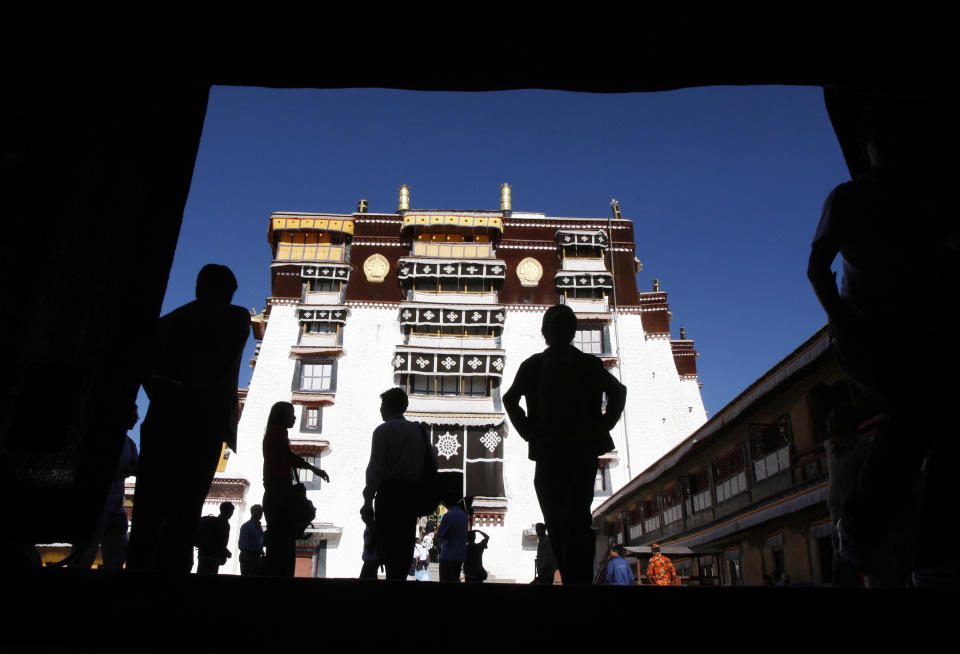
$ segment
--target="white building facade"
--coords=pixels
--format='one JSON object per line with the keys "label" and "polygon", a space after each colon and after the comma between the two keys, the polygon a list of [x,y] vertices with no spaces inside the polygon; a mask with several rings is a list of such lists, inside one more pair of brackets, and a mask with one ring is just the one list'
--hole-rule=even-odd
{"label": "white building facade", "polygon": [[[254,333],[260,340],[238,427],[238,453],[229,453],[214,484],[231,490],[238,509],[229,547],[235,554],[239,525],[249,518],[249,507],[262,501],[262,440],[270,407],[279,400],[296,404],[299,422],[289,433],[293,449],[329,472],[329,485],[307,475],[304,481],[319,512],[305,539],[298,542],[297,576],[356,577],[360,573],[364,526],[359,515],[373,430],[380,424],[379,394],[391,386],[405,387],[411,400],[406,418],[426,424],[446,483],[457,484],[472,501],[474,525],[491,536],[483,562],[492,580],[525,583],[533,579],[536,542],[533,528],[542,518],[533,485],[534,463],[527,458],[527,445],[511,427],[500,402],[522,360],[545,347],[539,330],[544,310],[560,301],[572,306],[581,324],[574,344],[600,357],[628,388],[626,410],[613,435],[617,450],[603,457],[598,475],[596,505],[705,422],[692,341],[670,339],[666,293],[637,293],[633,222],[619,217],[606,219],[552,218],[540,213],[512,212],[509,186],[503,185],[500,211],[410,210],[409,189],[401,186],[400,209],[394,214],[274,213],[270,218],[272,295],[264,312],[254,318]],[[220,573],[239,573],[237,554]]]}

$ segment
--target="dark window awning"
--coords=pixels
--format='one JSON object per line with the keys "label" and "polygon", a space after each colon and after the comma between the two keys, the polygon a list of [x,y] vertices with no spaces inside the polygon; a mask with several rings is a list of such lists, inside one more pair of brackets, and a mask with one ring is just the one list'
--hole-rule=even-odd
{"label": "dark window awning", "polygon": [[402,326],[411,325],[432,325],[466,327],[503,327],[507,311],[502,307],[482,305],[475,306],[423,305],[404,304],[400,306],[399,321]]}
{"label": "dark window awning", "polygon": [[307,265],[301,267],[301,277],[307,279],[327,279],[348,282],[352,268],[350,265],[325,264],[314,266]]}
{"label": "dark window awning", "polygon": [[346,306],[324,306],[316,308],[302,308],[298,310],[298,317],[300,322],[333,322],[343,324],[346,322],[349,310]]}
{"label": "dark window awning", "polygon": [[476,376],[491,376],[502,377],[505,362],[504,351],[500,350],[480,352],[464,352],[460,350],[425,350],[410,348],[397,348],[391,362],[395,374],[461,375]]}
{"label": "dark window awning", "polygon": [[493,279],[503,281],[506,275],[507,264],[502,260],[446,260],[440,259],[430,260],[407,258],[400,258],[397,264],[399,280],[418,278],[438,278]]}
{"label": "dark window awning", "polygon": [[556,234],[556,241],[559,246],[564,247],[571,247],[577,245],[582,246],[606,248],[610,241],[604,230],[558,230]]}
{"label": "dark window awning", "polygon": [[584,271],[580,272],[566,271],[556,272],[555,279],[555,284],[558,289],[589,288],[613,288],[613,277],[608,273],[600,273]]}

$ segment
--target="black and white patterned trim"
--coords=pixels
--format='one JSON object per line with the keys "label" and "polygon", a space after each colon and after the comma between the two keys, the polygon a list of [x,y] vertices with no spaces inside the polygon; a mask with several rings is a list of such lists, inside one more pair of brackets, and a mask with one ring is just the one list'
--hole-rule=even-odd
{"label": "black and white patterned trim", "polygon": [[326,264],[323,265],[308,265],[302,266],[301,273],[302,278],[307,279],[327,279],[336,280],[348,282],[352,268],[350,265]]}
{"label": "black and white patterned trim", "polygon": [[613,277],[608,273],[599,273],[587,271],[578,272],[568,271],[570,272],[560,271],[555,274],[555,284],[558,289],[573,288],[613,288]]}
{"label": "black and white patterned trim", "polygon": [[556,241],[559,246],[563,247],[576,245],[606,248],[609,243],[609,239],[604,230],[589,231],[585,230],[558,230],[556,234]]}
{"label": "black and white patterned trim", "polygon": [[400,280],[416,278],[455,278],[494,279],[503,280],[506,275],[507,266],[503,260],[432,260],[405,258],[400,258],[397,264],[398,277]]}
{"label": "black and white patterned trim", "polygon": [[491,376],[502,377],[505,364],[505,358],[503,352],[491,353],[465,353],[459,350],[438,350],[428,351],[398,348],[391,361],[392,366],[395,374],[465,375],[470,376]]}
{"label": "black and white patterned trim", "polygon": [[478,327],[503,327],[507,312],[501,307],[492,308],[488,307],[468,307],[461,305],[455,307],[439,305],[402,305],[399,312],[399,321],[402,326],[409,325],[428,325]]}
{"label": "black and white patterned trim", "polygon": [[300,308],[298,312],[298,317],[300,322],[334,322],[344,324],[349,314],[349,309],[345,306],[323,306],[314,308]]}

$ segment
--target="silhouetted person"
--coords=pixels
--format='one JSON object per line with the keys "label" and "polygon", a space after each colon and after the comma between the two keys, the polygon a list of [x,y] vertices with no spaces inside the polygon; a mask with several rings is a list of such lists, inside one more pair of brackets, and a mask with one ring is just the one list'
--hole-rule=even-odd
{"label": "silhouetted person", "polygon": [[250,330],[248,310],[230,304],[238,283],[228,267],[208,263],[197,276],[196,299],[159,319],[153,336],[143,386],[151,402],[141,429],[141,451],[137,477],[128,568],[189,572],[193,563],[193,545],[203,506],[225,442],[235,452],[238,407],[237,384],[240,361]]}
{"label": "silhouetted person", "polygon": [[[865,460],[856,489],[847,500],[841,527],[842,555],[865,571],[875,566],[877,548],[908,500],[925,461],[926,474],[916,535],[916,567],[929,583],[960,581],[953,545],[958,535],[956,521],[942,519],[953,512],[954,462],[960,455],[953,420],[940,407],[952,405],[960,351],[952,300],[960,279],[953,166],[938,166],[942,152],[951,152],[940,138],[948,136],[926,128],[940,124],[934,104],[910,107],[905,103],[870,101],[861,117],[861,144],[871,164],[867,172],[833,190],[826,202],[812,245],[807,275],[828,317],[837,359],[861,390],[885,415]],[[924,320],[941,330],[945,337],[936,339],[936,351],[924,351],[903,336],[909,307],[922,312]],[[839,290],[830,267],[838,253],[842,256],[843,274]]]}
{"label": "silhouetted person", "polygon": [[235,508],[232,503],[225,501],[220,504],[220,514],[216,516],[208,516],[201,519],[197,539],[198,559],[197,574],[218,574],[219,569],[232,555],[227,546],[229,539],[230,526],[229,521],[233,515]]}
{"label": "silhouetted person", "polygon": [[609,585],[635,585],[635,578],[629,562],[623,557],[621,552],[617,546],[609,549],[609,556],[606,573],[606,580]]}
{"label": "silhouetted person", "polygon": [[[577,329],[577,317],[567,305],[556,305],[547,310],[543,318],[542,333],[548,346],[543,352],[531,356],[521,364],[512,386],[503,397],[503,403],[515,429],[529,444],[529,458],[536,462],[534,485],[564,584],[591,584],[595,543],[590,510],[599,456],[615,448],[609,432],[616,424],[624,408],[627,390],[605,369],[600,358],[582,352],[571,344]],[[521,397],[526,399],[526,412],[518,405]],[[602,407],[604,393],[607,398],[606,413]]]}
{"label": "silhouetted person", "polygon": [[385,422],[376,428],[372,436],[370,457],[366,471],[366,483],[363,493],[364,502],[360,513],[364,522],[372,527],[380,560],[385,565],[387,580],[406,580],[416,539],[417,500],[426,456],[436,465],[436,455],[428,443],[420,424],[405,420],[403,414],[409,404],[406,393],[401,388],[392,388],[381,394],[380,415]]}
{"label": "silhouetted person", "polygon": [[264,575],[293,577],[295,571],[296,539],[304,530],[297,513],[298,501],[294,493],[294,485],[297,479],[295,469],[308,469],[328,483],[329,477],[325,471],[309,463],[291,450],[287,431],[296,424],[295,408],[290,402],[277,402],[271,408],[263,441],[263,467],[264,493],[263,506],[269,534],[266,556],[261,569]]}
{"label": "silhouetted person", "polygon": [[[482,560],[484,551],[488,546],[488,542],[489,538],[487,534],[477,529],[471,529],[468,533],[467,538],[466,555],[463,568],[465,581],[468,583],[480,583],[486,580],[488,576],[487,572],[484,568]],[[482,536],[482,540],[477,543],[477,535]]]}
{"label": "silhouetted person", "polygon": [[[842,520],[845,503],[855,490],[863,463],[871,442],[858,433],[859,418],[856,409],[848,404],[844,404],[831,411],[827,419],[827,430],[830,436],[824,444],[826,448],[829,484],[828,507],[834,529],[834,549],[837,553],[841,547],[837,526]],[[859,571],[841,556],[833,556],[832,585],[836,587],[857,587],[862,585]]]}
{"label": "silhouetted person", "polygon": [[[128,523],[124,500],[125,479],[137,473],[138,454],[136,445],[129,436],[125,436],[125,442],[102,510],[94,531],[89,541],[75,546],[70,557],[70,566],[88,570],[95,560],[98,547],[102,555],[102,568],[108,570],[121,570],[126,559],[128,542]],[[132,409],[127,429],[132,429],[140,418],[135,404]]]}
{"label": "silhouetted person", "polygon": [[535,565],[536,565],[536,575],[535,582],[544,585],[553,585],[557,566],[551,543],[544,523],[537,523],[535,527],[538,538],[538,542]]}
{"label": "silhouetted person", "polygon": [[467,516],[461,504],[462,499],[448,489],[442,502],[448,510],[442,517],[437,533],[437,537],[441,543],[441,548],[439,564],[439,581],[447,583],[459,583],[462,568],[466,557],[468,522]]}
{"label": "silhouetted person", "polygon": [[263,515],[263,508],[260,504],[256,504],[251,507],[251,518],[241,526],[238,542],[240,570],[242,576],[250,576],[259,574],[263,560],[264,552],[264,531],[261,522]]}

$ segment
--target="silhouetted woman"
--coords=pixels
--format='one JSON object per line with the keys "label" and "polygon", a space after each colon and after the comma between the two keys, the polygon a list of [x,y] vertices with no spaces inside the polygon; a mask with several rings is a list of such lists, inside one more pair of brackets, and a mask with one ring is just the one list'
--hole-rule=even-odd
{"label": "silhouetted woman", "polygon": [[278,576],[293,576],[295,568],[295,544],[298,528],[293,517],[294,501],[293,489],[295,468],[311,470],[322,479],[329,482],[329,478],[326,472],[308,463],[291,451],[287,430],[295,425],[296,420],[294,406],[287,402],[277,402],[272,406],[263,442],[263,471],[265,491],[263,505],[270,539],[262,569],[262,574]]}

